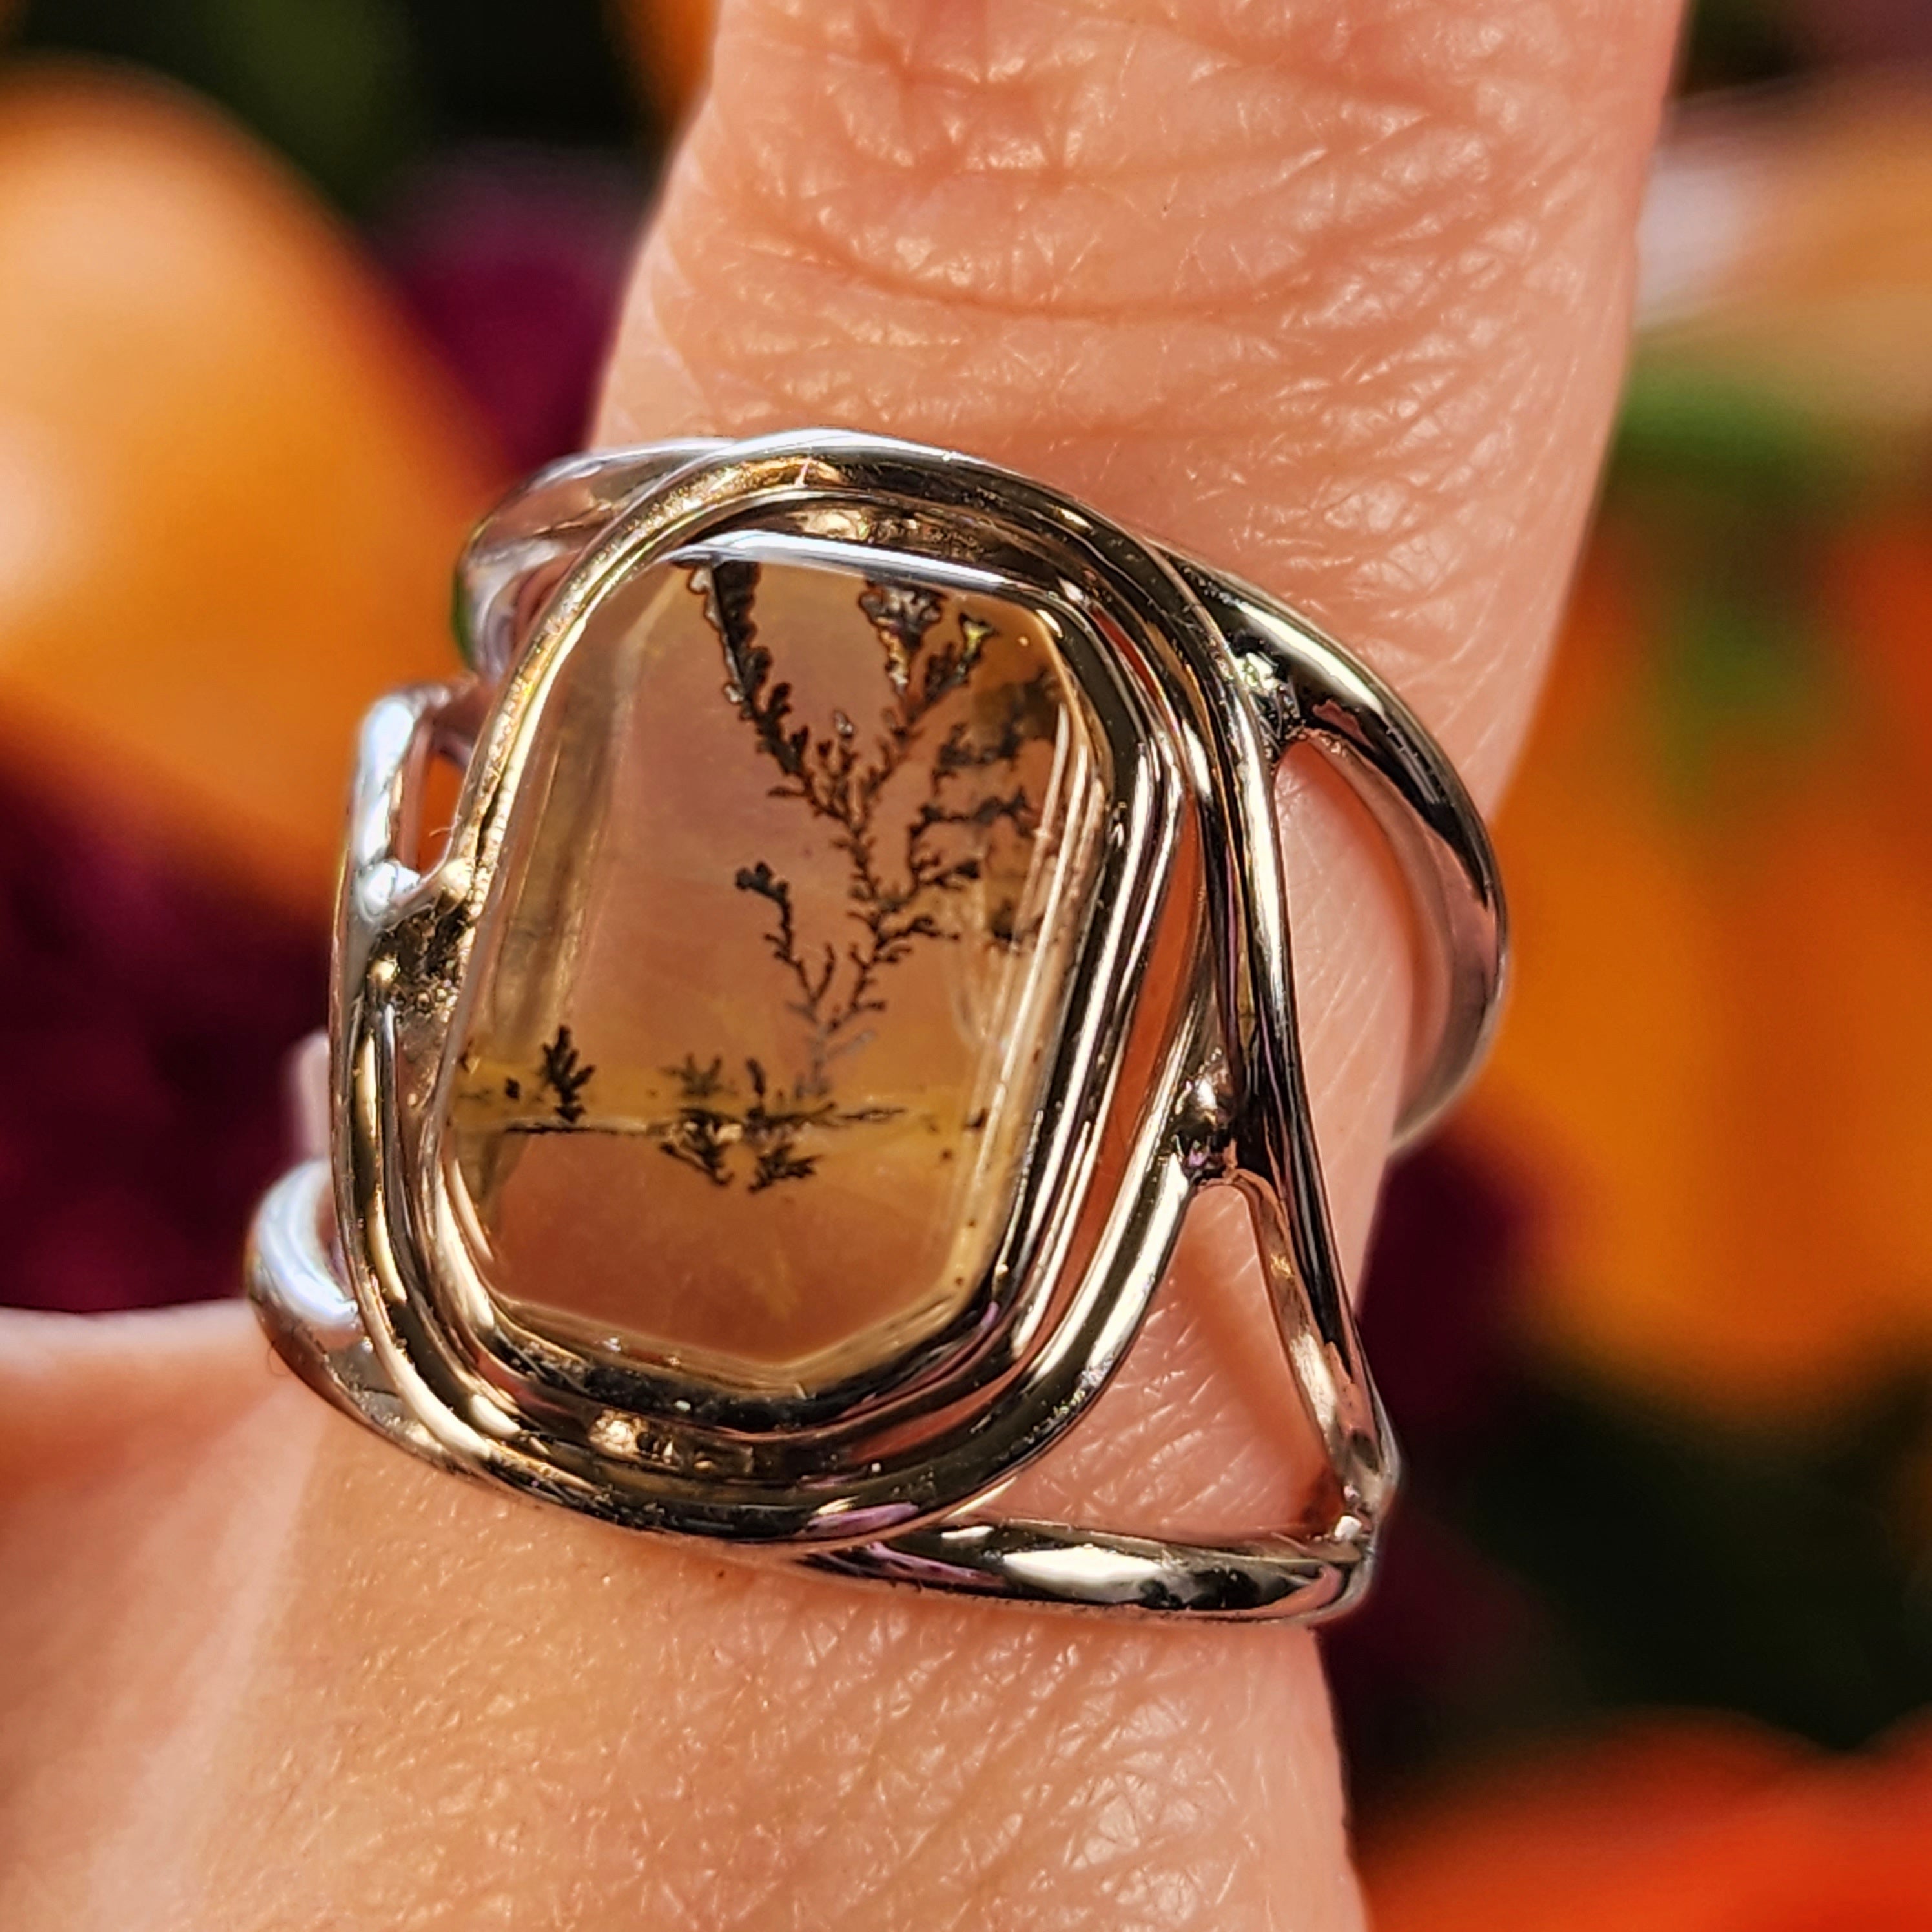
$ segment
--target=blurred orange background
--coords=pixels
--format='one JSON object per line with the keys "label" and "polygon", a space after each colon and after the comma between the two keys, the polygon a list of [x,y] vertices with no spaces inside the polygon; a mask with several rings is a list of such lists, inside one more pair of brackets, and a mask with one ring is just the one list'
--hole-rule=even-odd
{"label": "blurred orange background", "polygon": [[[1394,1179],[1369,1288],[1369,1336],[1414,1474],[1377,1600],[1329,1645],[1378,1922],[1395,1932],[1652,1926],[1659,1932],[1932,1928],[1932,33],[1921,8],[1730,2],[1697,10],[1677,114],[1647,212],[1640,340],[1623,424],[1552,690],[1498,832],[1518,928],[1516,994],[1495,1060],[1466,1113]],[[0,1298],[83,1310],[230,1293],[249,1204],[280,1162],[282,1057],[321,1012],[330,881],[348,745],[374,694],[448,666],[448,572],[466,526],[514,475],[579,440],[628,242],[668,138],[702,81],[705,7],[266,3],[240,16],[178,0],[52,0],[14,8],[0,80],[0,950],[19,1118],[0,1130],[0,1198],[12,1228]]]}

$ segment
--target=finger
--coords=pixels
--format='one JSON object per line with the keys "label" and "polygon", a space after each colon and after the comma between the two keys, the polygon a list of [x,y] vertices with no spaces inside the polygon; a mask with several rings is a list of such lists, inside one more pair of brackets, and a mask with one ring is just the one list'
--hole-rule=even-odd
{"label": "finger", "polygon": [[1137,0],[1123,5],[763,3],[726,8],[714,65],[718,80],[686,146],[638,273],[612,365],[602,429],[608,440],[830,424],[881,428],[1010,463],[1090,499],[1120,518],[1269,586],[1355,641],[1410,697],[1481,793],[1492,793],[1514,752],[1572,562],[1624,357],[1635,209],[1676,10],[1662,4],[1400,4],[1377,9]]}
{"label": "finger", "polygon": [[[848,6],[728,9],[706,104],[642,260],[613,364],[603,429],[610,440],[836,422],[956,446],[1046,478],[1132,524],[1282,592],[1372,658],[1436,730],[1480,795],[1492,795],[1519,742],[1587,510],[1623,355],[1636,194],[1672,22],[1670,7],[1402,5],[1362,22],[1346,8]],[[1197,1214],[1170,1294],[1092,1430],[1030,1478],[1014,1502],[1052,1516],[1079,1507],[1181,1532],[1286,1520],[1306,1479],[1298,1418],[1283,1394],[1243,1211],[1225,1200]],[[1410,1000],[1402,920],[1365,827],[1317,778],[1294,774],[1284,830],[1313,1100],[1344,1254],[1360,1259],[1393,1115]]]}
{"label": "finger", "polygon": [[[936,440],[1010,462],[1288,596],[1376,658],[1489,790],[1508,766],[1585,510],[1619,362],[1629,230],[1671,28],[1664,4],[1477,0],[1300,8],[817,3],[743,0],[726,10],[716,74],[640,267],[614,366],[605,433],[627,436],[842,422]],[[13,1728],[65,1768],[33,1801],[116,1821],[111,1852],[55,1904],[188,1896],[224,1925],[386,1923],[1333,1926],[1354,1924],[1333,1747],[1307,1642],[1282,1630],[1160,1631],[855,1591],[710,1563],[448,1482],[282,1390],[208,1427],[181,1403],[164,1543],[121,1483],[64,1484],[52,1427],[36,1436],[4,1550],[10,1565],[59,1561],[60,1586],[0,1612],[9,1655],[26,1660]],[[1235,1230],[1195,1232],[1126,1379],[1032,1484],[1124,1521],[1273,1505],[1287,1492],[1279,1389],[1250,1375]],[[1350,814],[1316,784],[1284,797],[1299,971],[1322,1142],[1344,1230],[1360,1249],[1402,1062],[1407,1006],[1401,924]],[[94,1787],[62,1741],[62,1659],[80,1633],[131,1670],[192,1623],[206,1647],[94,1721],[118,1777]],[[196,1753],[143,1780],[144,1739],[182,1734],[172,1700],[200,1685]],[[240,1469],[275,1472],[236,1498]]]}

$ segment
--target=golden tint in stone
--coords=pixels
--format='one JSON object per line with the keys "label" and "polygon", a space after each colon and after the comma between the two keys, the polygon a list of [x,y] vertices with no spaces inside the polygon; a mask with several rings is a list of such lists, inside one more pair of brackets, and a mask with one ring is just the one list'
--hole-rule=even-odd
{"label": "golden tint in stone", "polygon": [[1012,1201],[1062,997],[1066,947],[1087,883],[1099,799],[1090,744],[1048,631],[1019,605],[878,580],[817,564],[758,562],[720,550],[640,572],[596,607],[547,700],[523,787],[452,1107],[456,1154],[493,1288],[533,1324],[752,1389],[820,1386],[902,1352],[958,1312],[991,1264]]}

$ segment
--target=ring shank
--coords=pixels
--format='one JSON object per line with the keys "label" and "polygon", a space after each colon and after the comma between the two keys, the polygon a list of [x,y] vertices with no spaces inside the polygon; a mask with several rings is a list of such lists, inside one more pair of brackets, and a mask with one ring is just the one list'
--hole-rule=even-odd
{"label": "ring shank", "polygon": [[[1369,1539],[1314,1542],[1280,1536],[1222,1546],[1120,1534],[1024,1518],[944,1524],[850,1547],[818,1550],[799,1560],[819,1574],[1042,1604],[1190,1615],[1227,1620],[1322,1620],[1349,1609],[1367,1586],[1372,1564]],[[333,1252],[332,1185],[328,1161],[316,1158],[298,1165],[269,1191],[256,1216],[248,1258],[248,1289],[288,1366],[335,1406],[454,1474],[473,1473],[442,1451],[383,1376]]]}

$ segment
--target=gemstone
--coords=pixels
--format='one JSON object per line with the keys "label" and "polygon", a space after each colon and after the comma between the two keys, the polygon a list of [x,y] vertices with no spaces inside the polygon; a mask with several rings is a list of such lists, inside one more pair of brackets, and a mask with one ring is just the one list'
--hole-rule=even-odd
{"label": "gemstone", "polygon": [[744,552],[727,542],[633,571],[596,602],[543,700],[473,967],[449,1116],[453,1167],[490,1290],[516,1318],[556,1337],[752,1391],[812,1390],[900,1357],[956,1320],[989,1276],[1012,1205],[1066,996],[1066,962],[1092,867],[1099,812],[1094,746],[1048,623],[1021,605],[826,562]]}

